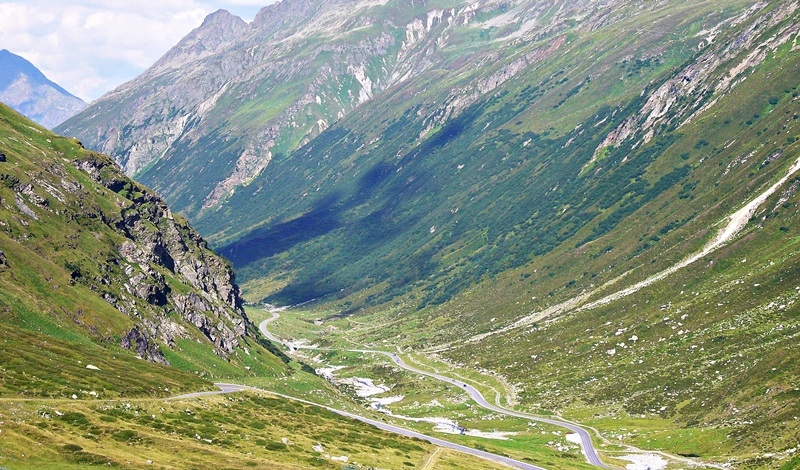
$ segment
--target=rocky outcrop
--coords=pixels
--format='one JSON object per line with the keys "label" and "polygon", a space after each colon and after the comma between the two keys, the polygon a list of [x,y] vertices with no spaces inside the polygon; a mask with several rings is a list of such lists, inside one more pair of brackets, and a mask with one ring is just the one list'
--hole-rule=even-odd
{"label": "rocky outcrop", "polygon": [[136,352],[138,356],[151,362],[159,363],[165,365],[170,365],[156,344],[136,327],[134,327],[122,338],[121,343],[122,347]]}
{"label": "rocky outcrop", "polygon": [[168,365],[167,347],[178,351],[187,342],[201,342],[201,347],[224,358],[234,356],[255,328],[247,319],[231,266],[207,248],[205,240],[181,217],[173,215],[166,203],[150,189],[127,178],[111,157],[85,150],[79,142],[52,134],[0,103],[0,152],[8,156],[9,163],[0,164],[0,287],[0,311],[10,312],[25,323],[30,312],[49,317],[100,344],[117,344],[150,361]]}
{"label": "rocky outcrop", "polygon": [[150,76],[156,76],[167,70],[183,64],[202,59],[218,52],[229,45],[232,41],[236,41],[248,28],[247,23],[240,18],[224,10],[219,10],[207,17],[201,26],[191,32],[177,45],[170,50],[150,68],[145,73]]}
{"label": "rocky outcrop", "polygon": [[[703,51],[681,71],[650,91],[644,104],[637,113],[627,118],[602,141],[594,153],[594,158],[606,147],[617,145],[626,140],[637,138],[643,143],[647,143],[657,134],[670,126],[679,128],[715,104],[719,98],[747,79],[748,71],[760,64],[766,57],[768,53],[789,42],[795,40],[800,30],[800,24],[784,24],[776,31],[771,31],[800,8],[799,2],[787,2],[776,9],[765,13],[761,11],[767,6],[767,2],[758,2],[737,17],[726,20],[712,28],[698,33],[705,39],[698,45]],[[730,41],[718,41],[718,37],[728,26],[741,24],[747,22],[751,24]]]}
{"label": "rocky outcrop", "polygon": [[118,247],[120,269],[108,269],[112,273],[118,273],[120,279],[105,279],[104,283],[115,283],[124,287],[124,292],[118,297],[111,295],[105,297],[106,301],[136,320],[137,325],[122,341],[122,346],[134,350],[143,357],[158,362],[167,361],[154,352],[153,338],[157,338],[170,346],[176,338],[187,336],[186,330],[178,325],[172,314],[184,322],[197,328],[214,346],[218,355],[225,356],[233,352],[246,332],[249,322],[242,306],[242,300],[231,267],[207,248],[205,241],[182,219],[173,215],[165,202],[148,189],[126,178],[115,163],[103,155],[91,154],[74,162],[76,166],[90,175],[93,180],[116,193],[128,201],[111,225],[126,238]]}

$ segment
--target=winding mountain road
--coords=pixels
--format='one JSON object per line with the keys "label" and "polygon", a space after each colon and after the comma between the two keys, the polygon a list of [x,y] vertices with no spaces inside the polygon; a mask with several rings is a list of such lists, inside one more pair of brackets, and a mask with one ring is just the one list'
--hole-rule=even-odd
{"label": "winding mountain road", "polygon": [[[408,365],[396,354],[377,350],[349,349],[344,351],[368,354],[379,354],[389,357],[397,366],[406,370],[451,384],[462,389],[480,406],[493,412],[549,424],[565,428],[575,433],[580,437],[582,451],[588,462],[602,468],[613,468],[604,464],[598,455],[592,443],[591,437],[587,431],[579,426],[568,422],[540,417],[503,408],[489,403],[477,389],[467,383],[442,375],[421,370]],[[418,437],[438,445],[459,450],[488,459],[498,461],[521,468],[541,468],[516,461],[512,463],[497,458],[509,459],[492,454],[482,455],[487,453],[448,442],[381,422],[339,411],[331,410],[377,426],[382,429],[394,432],[399,432],[385,427],[388,426],[401,430],[400,434],[409,435],[404,432],[414,433],[414,437]],[[272,317],[261,322],[259,328],[262,334],[269,339],[293,349],[305,349],[328,350],[323,348],[307,345],[290,344],[274,336],[267,328],[268,324],[280,318],[278,312],[272,312]]]}
{"label": "winding mountain road", "polygon": [[263,392],[297,402],[323,408],[336,414],[363,422],[389,432],[411,438],[415,438],[427,441],[437,446],[451,449],[520,469],[525,470],[548,470],[541,467],[507,457],[468,447],[378,420],[369,418],[349,412],[279,393],[250,386],[228,383],[214,383],[220,390],[190,393],[171,397],[167,400],[190,399],[212,395],[216,395],[240,392],[249,390]]}

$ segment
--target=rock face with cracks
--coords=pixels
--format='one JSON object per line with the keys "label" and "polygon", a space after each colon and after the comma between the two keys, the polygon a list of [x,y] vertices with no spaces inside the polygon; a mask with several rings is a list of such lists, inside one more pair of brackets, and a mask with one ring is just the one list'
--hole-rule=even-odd
{"label": "rock face with cracks", "polygon": [[[107,301],[125,313],[134,317],[141,317],[142,300],[150,313],[120,341],[123,347],[134,350],[144,358],[161,363],[167,362],[152,341],[157,338],[169,345],[174,345],[175,339],[186,336],[184,327],[174,320],[175,316],[196,327],[214,344],[215,352],[224,357],[237,347],[239,338],[246,334],[248,320],[242,306],[242,300],[231,267],[207,248],[206,242],[182,218],[174,216],[163,200],[149,190],[131,181],[122,174],[116,164],[104,156],[90,153],[87,157],[76,161],[76,165],[96,182],[109,189],[130,198],[134,203],[121,211],[119,218],[109,223],[126,238],[118,247],[125,278],[118,280],[128,295],[122,298],[106,297]],[[169,284],[168,276],[194,289],[187,292],[181,292]]]}
{"label": "rock face with cracks", "polygon": [[0,172],[0,304],[0,310],[10,320],[33,326],[31,316],[40,315],[43,323],[54,322],[61,331],[66,325],[74,326],[99,343],[119,345],[150,361],[168,365],[165,347],[181,351],[189,341],[205,343],[223,359],[235,352],[250,326],[230,264],[209,250],[205,241],[182,217],[174,215],[163,200],[149,189],[127,178],[111,157],[85,150],[80,142],[60,137],[34,125],[4,105],[0,105],[0,153],[6,157]]}

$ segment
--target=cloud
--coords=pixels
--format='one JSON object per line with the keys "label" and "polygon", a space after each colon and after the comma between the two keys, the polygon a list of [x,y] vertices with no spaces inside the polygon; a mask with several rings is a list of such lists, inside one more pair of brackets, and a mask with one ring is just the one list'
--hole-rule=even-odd
{"label": "cloud", "polygon": [[201,24],[205,16],[219,9],[226,9],[250,22],[260,7],[273,2],[269,0],[143,0],[135,2],[120,0],[0,0],[0,46],[29,60],[49,78],[77,96],[89,101],[138,75],[157,60],[189,32]]}

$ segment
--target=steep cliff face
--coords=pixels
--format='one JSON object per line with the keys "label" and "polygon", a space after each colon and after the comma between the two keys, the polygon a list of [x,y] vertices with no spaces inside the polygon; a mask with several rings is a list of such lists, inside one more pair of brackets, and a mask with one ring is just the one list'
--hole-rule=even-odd
{"label": "steep cliff face", "polygon": [[[250,325],[242,307],[240,292],[229,264],[209,250],[204,240],[182,218],[174,216],[163,200],[150,190],[124,176],[116,163],[106,156],[85,150],[78,143],[29,126],[3,106],[0,124],[3,128],[0,148],[7,157],[0,168],[2,211],[0,241],[4,251],[20,256],[20,244],[57,266],[55,273],[62,269],[68,278],[69,289],[84,288],[126,317],[126,321],[113,321],[104,332],[97,330],[96,335],[106,341],[113,341],[154,362],[168,363],[160,348],[164,345],[175,349],[178,339],[205,338],[219,356],[226,356],[235,351]],[[15,274],[28,263],[10,262],[11,268],[3,273],[10,283],[23,281]]]}
{"label": "steep cliff face", "polygon": [[[796,2],[787,2],[772,10],[765,10],[766,2],[758,2],[738,15],[724,20],[696,34],[701,40],[697,48],[702,52],[661,85],[647,92],[646,100],[640,109],[628,117],[605,138],[595,150],[595,158],[605,147],[618,145],[629,139],[635,140],[635,146],[648,143],[652,138],[670,128],[680,128],[712,107],[733,88],[745,82],[754,69],[783,46],[789,44],[795,49],[800,26],[793,18],[799,7]],[[730,30],[736,31],[733,37],[725,37]],[[744,28],[735,28],[746,22],[750,23]]]}

